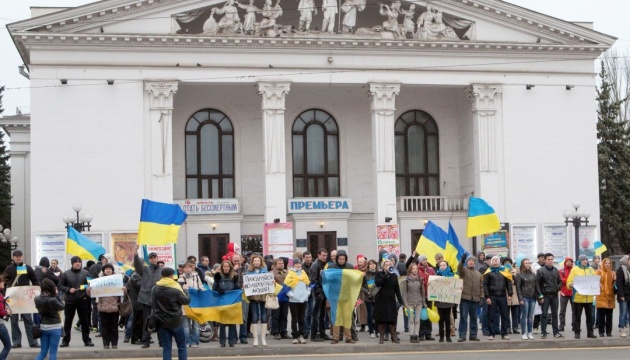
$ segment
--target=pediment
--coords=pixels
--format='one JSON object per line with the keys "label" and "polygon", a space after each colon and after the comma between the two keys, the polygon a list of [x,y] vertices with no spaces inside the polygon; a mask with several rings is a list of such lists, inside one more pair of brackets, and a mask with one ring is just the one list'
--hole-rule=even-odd
{"label": "pediment", "polygon": [[[74,39],[83,39],[77,35],[117,36],[238,37],[262,38],[266,37],[328,39],[379,39],[418,42],[442,42],[451,43],[447,47],[459,48],[456,44],[474,44],[478,48],[507,48],[530,45],[529,50],[548,50],[540,45],[568,46],[585,51],[603,52],[615,42],[615,38],[581,26],[542,14],[498,0],[431,0],[400,1],[384,0],[385,6],[373,0],[341,0],[339,10],[334,0],[253,0],[250,6],[242,0],[240,4],[227,0],[106,0],[11,24],[7,27],[18,44],[34,34],[48,38],[75,36]],[[325,30],[322,6],[337,9],[333,34]],[[302,31],[305,21],[311,18],[309,31]],[[306,11],[314,3],[317,13]]]}

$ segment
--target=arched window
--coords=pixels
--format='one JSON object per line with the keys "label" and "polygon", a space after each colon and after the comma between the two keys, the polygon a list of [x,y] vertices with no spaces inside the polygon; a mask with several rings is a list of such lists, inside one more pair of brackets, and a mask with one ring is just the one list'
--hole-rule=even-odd
{"label": "arched window", "polygon": [[324,110],[312,109],[304,112],[298,116],[293,125],[292,133],[293,145],[293,189],[294,197],[328,197],[339,196],[340,192],[339,185],[339,153],[338,128],[335,119]]}
{"label": "arched window", "polygon": [[187,123],[185,132],[186,140],[186,195],[188,199],[201,198],[234,198],[234,134],[231,121],[226,115],[216,109],[204,109],[191,116]]}
{"label": "arched window", "polygon": [[419,110],[413,110],[405,113],[397,119],[395,126],[396,168],[396,186],[397,196],[438,196],[440,191],[439,182],[439,158],[438,129],[435,120],[426,112]]}

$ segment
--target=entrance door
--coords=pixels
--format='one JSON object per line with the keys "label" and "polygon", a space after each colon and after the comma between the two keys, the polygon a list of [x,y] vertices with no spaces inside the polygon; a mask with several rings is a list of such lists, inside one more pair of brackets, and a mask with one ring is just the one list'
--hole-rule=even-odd
{"label": "entrance door", "polygon": [[317,258],[318,249],[325,248],[329,253],[333,250],[337,250],[336,232],[307,232],[308,244],[308,249],[313,255],[313,259]]}
{"label": "entrance door", "polygon": [[415,251],[420,238],[422,235],[424,230],[422,229],[418,229],[420,230],[411,230],[411,252]]}
{"label": "entrance door", "polygon": [[199,257],[204,256],[208,256],[211,265],[217,263],[221,263],[222,258],[227,252],[227,248],[229,241],[229,234],[198,234],[198,241]]}

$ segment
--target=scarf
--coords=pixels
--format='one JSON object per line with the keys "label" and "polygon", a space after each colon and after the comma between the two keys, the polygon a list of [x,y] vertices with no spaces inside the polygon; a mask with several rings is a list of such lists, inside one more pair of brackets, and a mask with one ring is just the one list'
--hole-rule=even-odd
{"label": "scarf", "polygon": [[298,270],[291,269],[288,273],[283,283],[292,289],[296,288],[294,287],[300,282],[304,282],[307,287],[309,286],[310,282],[310,281],[305,271],[301,270],[297,271]]}
{"label": "scarf", "polygon": [[511,281],[513,281],[513,277],[509,270],[506,269],[505,266],[501,266],[497,267],[489,267],[483,275],[487,274],[491,272],[498,273],[505,277],[507,279]]}
{"label": "scarf", "polygon": [[170,288],[175,289],[183,293],[184,293],[181,287],[176,281],[171,278],[166,278],[164,277],[157,281],[156,286],[161,286]]}
{"label": "scarf", "polygon": [[628,269],[628,261],[630,257],[627,254],[620,259],[621,268],[624,274],[624,282],[626,286],[630,286],[630,273]]}
{"label": "scarf", "polygon": [[438,269],[436,273],[439,276],[449,277],[453,277],[454,275],[450,267],[448,267],[444,270]]}

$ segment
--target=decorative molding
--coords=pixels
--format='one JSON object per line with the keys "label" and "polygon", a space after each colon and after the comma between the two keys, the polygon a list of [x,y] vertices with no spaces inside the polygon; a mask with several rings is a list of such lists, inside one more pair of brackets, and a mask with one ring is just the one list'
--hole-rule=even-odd
{"label": "decorative molding", "polygon": [[477,144],[479,155],[480,172],[497,172],[497,156],[496,152],[497,130],[497,113],[500,108],[500,96],[502,93],[502,89],[500,85],[484,84],[474,84],[466,90],[469,98],[472,102],[472,112],[476,115],[478,135],[477,140]]}
{"label": "decorative molding", "polygon": [[375,170],[377,173],[382,172],[395,172],[395,136],[394,132],[395,116],[395,98],[400,92],[400,84],[396,83],[369,83],[368,97],[371,99],[370,106],[371,110],[372,126],[373,153],[375,164]]}
{"label": "decorative molding", "polygon": [[[285,108],[285,95],[289,93],[290,87],[290,82],[282,81],[278,82],[272,81],[267,82],[258,81],[259,89],[258,93],[262,100],[262,109],[270,115],[272,115],[280,110],[283,115]],[[269,113],[270,110],[274,110],[274,113]]]}
{"label": "decorative molding", "polygon": [[388,115],[395,111],[395,98],[400,92],[400,83],[369,83],[369,87],[367,96],[372,100],[370,104],[371,110],[373,112],[379,112],[383,115]]}
{"label": "decorative molding", "polygon": [[145,90],[150,96],[150,106],[151,110],[173,110],[173,95],[177,92],[178,88],[178,81],[160,81],[158,82],[145,82]]}
{"label": "decorative molding", "polygon": [[472,111],[481,116],[493,116],[496,112],[497,109],[494,101],[497,99],[497,95],[502,93],[502,89],[499,85],[478,84],[474,84],[466,90],[468,97],[472,102]]}
{"label": "decorative molding", "polygon": [[286,160],[285,149],[285,132],[284,121],[285,99],[290,89],[290,82],[282,81],[260,81],[258,84],[258,93],[261,98],[262,115],[264,138],[264,150],[265,174],[286,173],[285,164]]}

